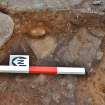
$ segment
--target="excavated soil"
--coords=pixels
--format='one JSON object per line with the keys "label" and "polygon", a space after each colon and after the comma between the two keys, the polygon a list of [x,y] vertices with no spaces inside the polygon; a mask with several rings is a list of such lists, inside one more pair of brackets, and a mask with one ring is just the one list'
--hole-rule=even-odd
{"label": "excavated soil", "polygon": [[[0,105],[105,105],[105,53],[104,53],[102,58],[101,61],[97,62],[97,61],[94,63],[86,76],[68,76],[60,75],[62,76],[44,75],[38,75],[6,74],[0,74]],[[10,13],[6,12],[6,13],[12,17],[15,23],[15,27],[13,35],[11,39],[2,47],[1,51],[3,51],[3,60],[1,60],[1,64],[8,64],[8,60],[9,54],[29,54],[30,56],[30,65],[44,65],[55,65],[59,65],[62,66],[62,64],[57,64],[55,61],[54,63],[48,60],[38,60],[37,62],[37,57],[34,53],[32,49],[29,45],[27,40],[30,39],[38,39],[42,38],[42,39],[46,36],[48,36],[55,37],[58,42],[60,37],[67,37],[64,39],[65,45],[68,41],[68,38],[72,40],[73,34],[70,37],[67,33],[72,31],[72,33],[78,32],[78,28],[79,29],[84,27],[90,29],[92,28],[104,31],[105,33],[105,16],[103,15],[92,14],[86,13],[81,13],[70,11],[62,11],[58,12],[50,11],[39,11],[37,12],[24,12]],[[37,26],[45,29],[47,34],[43,36],[32,36],[30,31],[36,27],[38,27]],[[103,52],[105,52],[105,42],[105,38],[101,39],[103,40],[100,47]],[[57,52],[59,48],[59,47],[54,51]],[[5,12],[3,9],[2,12]]]}

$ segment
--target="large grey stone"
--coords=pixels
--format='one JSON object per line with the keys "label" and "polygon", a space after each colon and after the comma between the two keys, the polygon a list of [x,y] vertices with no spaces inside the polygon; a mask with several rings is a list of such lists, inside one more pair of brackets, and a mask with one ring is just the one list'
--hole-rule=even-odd
{"label": "large grey stone", "polygon": [[4,6],[8,6],[6,7],[13,10],[22,11],[26,10],[24,11],[31,10],[37,10],[42,9],[40,10],[47,9],[55,9],[53,10],[60,9],[66,9],[66,10],[71,8],[72,7],[73,7],[80,4],[82,1],[83,0],[0,0],[0,4]]}
{"label": "large grey stone", "polygon": [[56,56],[57,56],[59,60],[57,61],[62,62],[64,63],[62,64],[71,65],[84,66],[88,68],[90,68],[92,66],[93,62],[97,60],[98,57],[95,56],[99,55],[100,49],[101,39],[98,38],[89,33],[87,29],[83,28],[81,28],[76,34],[73,38],[74,39],[70,40],[68,46],[64,46],[59,49],[59,51],[58,51]]}
{"label": "large grey stone", "polygon": [[14,23],[10,16],[6,15],[7,14],[0,13],[0,47],[4,45],[10,38],[12,35],[14,27]]}
{"label": "large grey stone", "polygon": [[18,11],[27,11],[42,10],[50,9],[55,10],[71,10],[72,8],[72,10],[76,9],[75,10],[87,13],[93,13],[102,14],[100,15],[104,14],[105,10],[105,1],[103,0],[0,0],[0,5],[3,6],[11,11],[11,10],[15,11],[13,10]]}

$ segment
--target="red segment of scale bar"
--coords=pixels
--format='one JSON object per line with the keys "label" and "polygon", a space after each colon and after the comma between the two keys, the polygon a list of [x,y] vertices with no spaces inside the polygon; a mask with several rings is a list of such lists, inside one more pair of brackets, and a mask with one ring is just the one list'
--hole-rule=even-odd
{"label": "red segment of scale bar", "polygon": [[38,73],[47,74],[57,74],[57,67],[44,67],[34,66],[30,66],[29,69],[29,73],[34,74],[40,74]]}

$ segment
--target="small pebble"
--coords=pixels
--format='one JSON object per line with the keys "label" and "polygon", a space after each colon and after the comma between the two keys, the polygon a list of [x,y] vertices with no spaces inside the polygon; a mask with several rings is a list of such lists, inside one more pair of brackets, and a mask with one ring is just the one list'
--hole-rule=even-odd
{"label": "small pebble", "polygon": [[97,60],[101,60],[103,56],[103,51],[102,53],[101,51],[97,53]]}
{"label": "small pebble", "polygon": [[103,2],[100,0],[95,0],[91,3],[94,5],[101,5]]}
{"label": "small pebble", "polygon": [[34,29],[33,28],[30,32],[30,35],[33,37],[41,37],[45,35],[46,34],[46,30],[44,28],[38,27]]}

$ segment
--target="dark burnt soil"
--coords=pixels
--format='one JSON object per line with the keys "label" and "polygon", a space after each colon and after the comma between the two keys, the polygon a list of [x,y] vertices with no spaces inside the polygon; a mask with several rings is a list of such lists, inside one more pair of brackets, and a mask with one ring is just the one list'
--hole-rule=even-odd
{"label": "dark burnt soil", "polygon": [[[1,49],[6,53],[6,55],[3,53],[6,59],[1,62],[1,64],[7,64],[8,60],[7,59],[10,53],[11,54],[30,54],[31,59],[30,60],[30,65],[36,65],[37,58],[36,57],[33,53],[30,47],[27,43],[26,39],[27,37],[34,38],[41,38],[39,37],[32,37],[30,34],[31,29],[35,28],[37,26],[44,27],[47,31],[47,35],[51,35],[57,38],[59,38],[58,33],[63,33],[61,36],[72,30],[73,34],[74,33],[81,27],[92,27],[97,29],[105,30],[105,16],[100,16],[96,14],[75,13],[67,11],[56,12],[48,11],[41,12],[39,11],[40,12],[26,13],[28,12],[17,13],[13,13],[9,14],[14,20],[15,24],[15,28],[12,39]],[[14,75],[5,74],[1,74],[0,77],[0,81],[5,81],[0,86],[0,101],[1,99],[0,105],[45,105],[41,99],[41,94],[37,92],[38,87],[36,87],[41,85],[36,85],[35,89],[30,89],[28,85],[30,82],[35,81],[33,80],[39,76],[28,75],[24,75],[18,74],[19,75],[14,74]],[[73,79],[76,78],[75,91],[75,99],[76,105],[105,105],[105,53],[100,63],[97,64],[91,72],[87,75],[83,77],[81,76],[73,77]],[[45,88],[42,88],[42,92],[46,88],[53,88],[57,86],[58,79],[63,80],[63,78],[66,78],[66,76],[48,76],[52,82],[51,84],[47,79],[48,87],[45,84]],[[104,52],[105,49],[105,42],[103,38],[103,42],[101,47]],[[68,100],[66,104],[66,102],[61,104],[62,105],[71,105],[73,104],[68,104]],[[53,100],[50,100],[53,103],[49,105],[54,105],[54,104]],[[45,99],[45,100],[49,102],[49,100],[50,99]],[[59,91],[58,87],[56,91],[58,92]],[[54,81],[57,81],[55,84],[54,85]],[[43,95],[45,96],[49,95],[45,93],[47,95]],[[71,27],[70,23],[71,24],[73,25]],[[47,90],[44,91],[47,92]],[[36,94],[32,94],[35,93],[36,92]],[[63,95],[60,96],[63,97]],[[57,104],[58,105],[61,103]]]}

